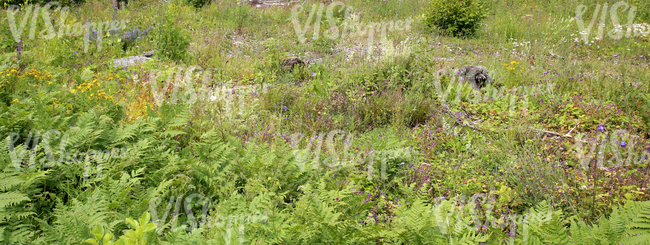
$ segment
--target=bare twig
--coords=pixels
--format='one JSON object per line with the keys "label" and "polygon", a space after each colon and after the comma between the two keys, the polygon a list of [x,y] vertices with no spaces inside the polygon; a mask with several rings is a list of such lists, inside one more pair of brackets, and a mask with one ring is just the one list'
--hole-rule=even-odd
{"label": "bare twig", "polygon": [[566,138],[570,138],[581,142],[586,142],[576,138],[569,134],[581,123],[579,123],[571,129],[567,134],[561,134],[556,132],[544,130],[537,129],[530,127],[528,128],[531,129],[531,130],[543,133],[554,135],[560,137]]}
{"label": "bare twig", "polygon": [[575,125],[577,126],[575,126],[566,134],[569,135],[570,135],[573,130],[581,123],[579,122]]}
{"label": "bare twig", "polygon": [[544,133],[555,135],[560,137],[573,138],[573,136],[567,134],[563,134],[565,135],[556,132],[544,130],[537,129],[530,127],[528,128],[531,129],[531,130],[539,132]]}

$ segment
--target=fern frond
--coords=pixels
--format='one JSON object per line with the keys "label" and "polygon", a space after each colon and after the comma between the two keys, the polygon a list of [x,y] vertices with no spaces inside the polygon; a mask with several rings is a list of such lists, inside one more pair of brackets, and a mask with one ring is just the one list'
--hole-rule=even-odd
{"label": "fern frond", "polygon": [[1,172],[0,175],[0,191],[7,191],[14,188],[15,187],[24,183],[26,181],[16,175],[18,174],[16,173],[9,173]]}
{"label": "fern frond", "polygon": [[11,207],[12,206],[20,203],[24,201],[28,201],[30,200],[27,195],[23,193],[15,191],[11,192],[3,193],[0,193],[0,209],[3,209],[7,207]]}

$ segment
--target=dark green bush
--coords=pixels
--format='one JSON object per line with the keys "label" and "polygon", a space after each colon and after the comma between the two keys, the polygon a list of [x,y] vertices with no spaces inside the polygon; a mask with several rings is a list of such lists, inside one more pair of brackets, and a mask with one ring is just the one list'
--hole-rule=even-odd
{"label": "dark green bush", "polygon": [[488,11],[482,0],[433,0],[425,19],[425,25],[430,28],[438,29],[447,35],[458,36],[469,36],[474,34],[477,30],[481,21],[487,17]]}
{"label": "dark green bush", "polygon": [[192,6],[196,8],[201,8],[206,5],[210,3],[212,1],[210,0],[185,0],[185,3],[188,5]]}

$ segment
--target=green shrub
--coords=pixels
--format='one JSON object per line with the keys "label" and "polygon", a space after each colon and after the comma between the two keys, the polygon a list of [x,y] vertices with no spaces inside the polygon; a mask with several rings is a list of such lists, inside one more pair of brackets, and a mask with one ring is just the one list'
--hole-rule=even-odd
{"label": "green shrub", "polygon": [[487,17],[488,10],[484,5],[483,0],[466,0],[462,1],[452,0],[433,0],[425,20],[425,24],[430,28],[437,28],[447,35],[458,36],[464,36],[473,35],[479,27],[479,23],[485,18]]}
{"label": "green shrub", "polygon": [[184,60],[187,55],[186,49],[189,45],[189,39],[183,32],[182,28],[176,24],[171,15],[167,14],[163,23],[159,26],[158,26],[156,38],[156,50],[162,55],[176,61]]}
{"label": "green shrub", "polygon": [[196,8],[201,8],[206,5],[210,3],[212,1],[210,0],[185,0],[185,3],[190,6],[192,6]]}

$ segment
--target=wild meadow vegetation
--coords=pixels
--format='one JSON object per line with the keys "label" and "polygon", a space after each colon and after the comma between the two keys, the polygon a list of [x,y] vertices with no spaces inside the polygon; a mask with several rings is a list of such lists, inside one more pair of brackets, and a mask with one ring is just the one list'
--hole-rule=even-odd
{"label": "wild meadow vegetation", "polygon": [[[0,244],[647,244],[650,239],[650,141],[650,35],[636,31],[650,23],[650,3],[640,0],[629,0],[626,6],[637,8],[633,16],[625,6],[609,11],[619,1],[537,0],[449,0],[321,1],[252,3],[247,1],[137,0],[120,9],[111,7],[111,1],[60,1],[70,9],[64,18],[57,6],[50,9],[55,32],[50,37],[44,15],[33,16],[25,3],[19,12],[5,11],[24,1],[6,1],[0,23],[0,136],[4,140],[0,156]],[[465,65],[485,66],[494,80],[477,95],[468,84],[458,83],[453,70]],[[154,50],[150,60],[123,68],[115,60]],[[84,23],[116,22],[113,29],[96,27],[84,31]],[[381,26],[382,21],[394,23],[383,33],[367,26]],[[299,57],[305,64],[285,65],[288,57]],[[635,24],[631,35],[626,35],[630,15]],[[613,25],[612,13],[616,13],[622,26]],[[607,16],[602,18],[603,4],[608,3]],[[62,18],[69,29],[59,29]]]}

